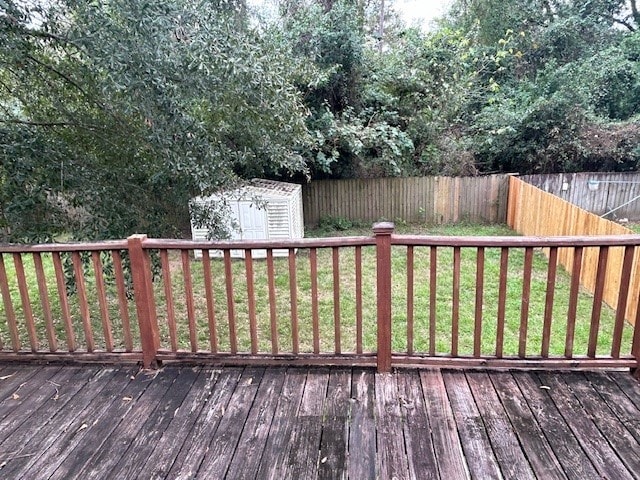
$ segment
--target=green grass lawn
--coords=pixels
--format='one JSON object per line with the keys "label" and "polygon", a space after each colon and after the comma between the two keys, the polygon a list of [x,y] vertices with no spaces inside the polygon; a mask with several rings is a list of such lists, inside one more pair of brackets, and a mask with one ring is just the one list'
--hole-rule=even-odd
{"label": "green grass lawn", "polygon": [[[414,352],[427,352],[429,347],[429,248],[416,246],[414,256]],[[342,351],[355,351],[356,341],[355,248],[342,248],[340,252],[340,318]],[[453,248],[441,248],[438,253],[437,314],[436,346],[439,353],[449,353],[451,343],[452,279]],[[334,352],[334,315],[332,249],[319,249],[318,254],[318,273],[321,352]],[[459,353],[472,354],[475,307],[475,249],[463,249],[461,269]],[[407,352],[407,296],[406,247],[394,247],[392,255],[393,273],[393,349],[397,352]],[[515,249],[510,254],[504,351],[504,355],[516,355],[518,350],[524,251]],[[487,248],[485,255],[482,349],[483,354],[494,354],[495,346],[500,250]],[[527,355],[540,354],[546,289],[547,261],[540,251],[534,257],[529,314]],[[296,257],[297,305],[301,351],[312,352],[311,282],[308,250],[299,250]],[[363,342],[365,351],[374,351],[376,346],[375,247],[363,247]],[[288,259],[275,259],[276,307],[278,322],[278,341],[281,351],[292,351],[291,334]],[[254,277],[260,351],[269,352],[271,347],[266,261],[255,260]],[[250,351],[248,307],[244,260],[233,260],[234,302],[240,349]],[[550,352],[560,355],[564,350],[569,291],[569,275],[559,269],[557,281]],[[212,259],[217,334],[223,351],[229,349],[229,342],[223,261]],[[454,225],[431,228],[401,227],[399,233],[450,235],[513,235],[512,231],[503,226]],[[178,329],[180,348],[189,349],[184,290],[180,261],[177,255],[172,262],[173,288],[178,318],[182,319]],[[201,348],[206,348],[208,341],[202,262],[194,261],[192,267],[197,317],[200,322],[198,342]],[[580,292],[574,349],[575,354],[586,354],[592,299],[590,295]],[[609,351],[613,324],[613,311],[605,306],[602,311],[598,353],[605,354]],[[159,284],[157,291],[159,320],[164,338],[168,338],[162,288]],[[342,235],[368,235],[371,229],[352,229],[338,233]],[[625,345],[630,345],[631,329],[625,328]],[[318,232],[308,232],[310,238]],[[324,235],[337,233],[322,231]]]}
{"label": "green grass lawn", "polygon": [[[355,351],[356,342],[355,248],[340,248],[340,331],[343,352]],[[414,252],[414,352],[427,353],[429,346],[429,248],[416,246]],[[449,353],[451,346],[452,272],[453,248],[439,248],[437,261],[436,341],[437,353]],[[476,249],[463,249],[461,268],[459,354],[472,354],[475,307]],[[334,352],[334,319],[332,249],[318,249],[318,296],[321,352]],[[394,247],[392,254],[393,276],[393,349],[397,352],[407,352],[407,247]],[[510,252],[509,264],[504,355],[516,355],[518,350],[524,253],[521,249]],[[482,354],[492,355],[495,347],[500,250],[486,248],[485,258],[482,342]],[[540,354],[546,287],[547,261],[542,252],[535,251],[533,266],[527,348],[527,355]],[[300,352],[311,352],[313,348],[311,282],[308,250],[299,249],[296,256],[297,301]],[[376,346],[375,247],[362,247],[363,345],[365,351],[374,351]],[[290,312],[289,269],[287,258],[275,258],[275,277],[278,342],[281,353],[292,351]],[[259,352],[271,351],[269,300],[266,261],[254,260],[254,276]],[[244,260],[233,260],[234,304],[240,351],[250,351],[249,318]],[[224,281],[224,265],[222,259],[211,259],[217,333],[221,352],[230,350],[227,303]],[[171,251],[170,259],[179,349],[190,350],[183,276],[179,252]],[[562,355],[564,347],[569,291],[569,276],[559,268],[557,279],[551,342],[551,354]],[[191,259],[198,348],[207,351],[209,344],[207,309],[202,261]],[[462,225],[431,227],[399,226],[396,232],[433,235],[514,235],[504,226]],[[586,353],[592,297],[582,291],[579,299],[574,351],[578,355]],[[32,260],[25,256],[25,268],[30,287],[29,292],[41,344],[47,349],[44,325]],[[98,348],[104,344],[93,271],[90,267],[85,273],[93,328]],[[19,323],[24,349],[29,346],[11,255],[4,255],[13,303]],[[55,318],[56,335],[61,339],[65,338],[50,255],[43,255],[48,281],[48,292]],[[170,347],[163,282],[159,278],[155,285],[158,319],[163,347]],[[613,325],[613,311],[605,306],[602,310],[598,354],[609,352]],[[116,348],[123,348],[122,328],[114,285],[108,287],[110,319],[113,325]],[[307,232],[307,236],[371,235],[370,227],[337,232],[323,231]],[[70,302],[77,337],[81,345],[83,340],[77,295],[72,295]],[[0,310],[0,336],[6,350],[10,346],[5,314],[2,306]],[[134,339],[138,338],[134,304],[130,301],[129,306]],[[632,328],[626,327],[622,353],[628,353]]]}

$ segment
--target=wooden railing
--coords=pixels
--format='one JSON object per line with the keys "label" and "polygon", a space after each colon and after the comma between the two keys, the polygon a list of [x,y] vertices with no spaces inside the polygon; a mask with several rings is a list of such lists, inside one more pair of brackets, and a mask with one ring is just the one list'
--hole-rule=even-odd
{"label": "wooden railing", "polygon": [[[0,329],[0,359],[52,359],[94,361],[141,361],[147,368],[161,361],[205,361],[227,364],[377,365],[379,372],[400,365],[551,367],[636,367],[640,356],[640,328],[625,321],[629,299],[638,303],[638,292],[629,287],[629,274],[640,239],[637,235],[594,237],[451,237],[394,235],[392,224],[376,224],[374,236],[250,242],[202,242],[150,239],[138,234],[123,241],[64,245],[0,246],[0,291],[2,298]],[[605,306],[602,295],[608,272],[607,259],[613,249],[623,249],[626,261],[618,275],[620,298],[615,309]],[[579,269],[586,252],[596,250],[600,260],[594,281],[596,287],[593,297],[581,291]],[[574,259],[571,273],[558,268],[558,256],[567,252]]]}

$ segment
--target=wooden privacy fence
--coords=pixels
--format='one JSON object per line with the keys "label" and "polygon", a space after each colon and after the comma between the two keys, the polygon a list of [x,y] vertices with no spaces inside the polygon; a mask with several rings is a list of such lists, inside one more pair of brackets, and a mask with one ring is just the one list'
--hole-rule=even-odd
{"label": "wooden privacy fence", "polygon": [[[567,235],[585,236],[608,235],[630,235],[635,233],[627,228],[611,221],[601,218],[562,199],[550,194],[511,176],[509,190],[509,205],[507,222],[510,227],[522,235],[552,236]],[[583,248],[575,254],[565,249],[560,249],[557,254],[559,263],[586,289],[598,299],[619,310],[630,324],[635,324],[638,312],[638,305],[640,294],[640,251],[629,248]],[[621,284],[629,284],[629,289],[622,289]]]}
{"label": "wooden privacy fence", "polygon": [[465,220],[478,223],[504,223],[506,215],[508,177],[504,174],[478,177],[423,177],[334,180],[315,181],[303,186],[303,202],[305,226],[317,226],[323,217],[334,218],[341,218],[352,221],[362,221],[373,222],[381,220],[436,223],[450,223]]}
{"label": "wooden privacy fence", "polygon": [[[145,367],[170,360],[207,361],[223,364],[321,364],[377,365],[382,372],[396,365],[434,365],[537,367],[584,366],[636,366],[640,353],[640,327],[633,329],[624,321],[627,302],[621,300],[611,309],[603,305],[601,293],[609,281],[616,283],[621,299],[630,296],[630,263],[640,246],[640,235],[594,237],[451,237],[394,235],[392,224],[377,224],[373,236],[252,242],[199,242],[153,239],[137,235],[123,241],[62,245],[0,246],[0,285],[3,320],[0,324],[0,359],[52,359],[94,361],[142,361]],[[562,252],[579,261],[588,249],[603,251],[594,278],[596,294],[590,297],[579,290],[578,276],[570,278],[556,266]],[[613,268],[613,251],[619,247],[625,252],[622,270]],[[266,260],[254,260],[252,251],[266,248]],[[231,259],[233,249],[244,250],[245,259]],[[274,258],[274,249],[288,249],[286,258]],[[210,258],[211,250],[222,250],[222,258]],[[549,261],[536,250],[547,249]],[[193,259],[196,250],[202,252],[202,260]]]}
{"label": "wooden privacy fence", "polygon": [[569,173],[519,176],[519,178],[527,183],[535,186],[546,192],[561,198],[596,215],[611,219],[626,218],[632,221],[640,220],[640,173],[634,172],[615,173],[611,172],[579,173]]}

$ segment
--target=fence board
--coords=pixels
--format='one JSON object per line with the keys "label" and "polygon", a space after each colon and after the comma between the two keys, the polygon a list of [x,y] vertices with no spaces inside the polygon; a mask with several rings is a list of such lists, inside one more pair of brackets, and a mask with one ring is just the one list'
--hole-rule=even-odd
{"label": "fence board", "polygon": [[493,175],[480,177],[424,177],[328,180],[316,181],[303,186],[303,200],[305,225],[310,227],[317,226],[322,218],[341,218],[351,221],[363,221],[372,222],[383,220],[436,223],[448,223],[464,220],[482,223],[505,223],[507,210],[508,175]]}
{"label": "fence board", "polygon": [[[635,233],[623,226],[597,216],[587,211],[518,178],[511,176],[509,185],[508,218],[508,226],[523,235],[544,236],[562,236],[627,235]],[[613,247],[609,249],[603,299],[613,310],[618,307],[621,283],[620,273],[623,269],[625,248],[621,247]],[[634,326],[640,291],[640,249],[635,249],[629,289],[624,318]],[[594,292],[598,266],[598,248],[585,248],[580,271],[580,283],[587,291]],[[558,263],[569,272],[573,271],[573,252],[571,248],[559,248],[558,253]],[[551,189],[560,176],[545,176],[543,187]]]}
{"label": "fence board", "polygon": [[640,173],[636,172],[615,173],[611,172],[600,172],[594,173],[583,172],[577,173],[535,175],[528,175],[519,177],[524,181],[573,204],[596,215],[601,216],[614,209],[620,208],[605,217],[612,220],[626,218],[633,221],[640,220],[640,198],[633,199],[640,196]]}

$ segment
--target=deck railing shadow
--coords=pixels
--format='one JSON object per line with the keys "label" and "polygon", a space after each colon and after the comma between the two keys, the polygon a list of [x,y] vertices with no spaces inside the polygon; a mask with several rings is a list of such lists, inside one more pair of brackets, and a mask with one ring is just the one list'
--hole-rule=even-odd
{"label": "deck railing shadow", "polygon": [[[375,365],[381,373],[399,365],[481,366],[543,368],[637,367],[640,356],[640,332],[638,318],[629,318],[628,305],[638,303],[639,293],[630,287],[640,240],[638,235],[587,237],[458,237],[394,235],[392,223],[375,224],[372,236],[241,242],[200,242],[154,239],[138,234],[125,240],[96,243],[0,246],[0,358],[18,360],[141,361],[146,368],[163,361],[201,361],[229,364]],[[624,260],[620,272],[613,272],[619,293],[617,305],[606,306],[602,293],[612,274],[608,259],[620,252]],[[594,276],[595,293],[589,296],[580,288],[580,272],[585,258],[598,258]],[[559,254],[573,257],[572,272],[564,272],[558,263]]]}

